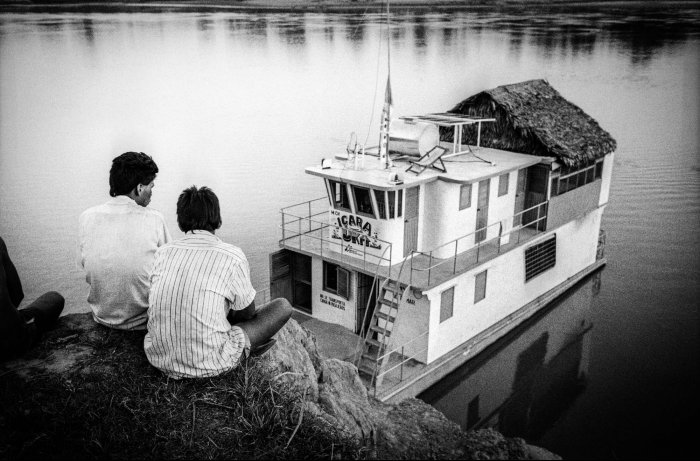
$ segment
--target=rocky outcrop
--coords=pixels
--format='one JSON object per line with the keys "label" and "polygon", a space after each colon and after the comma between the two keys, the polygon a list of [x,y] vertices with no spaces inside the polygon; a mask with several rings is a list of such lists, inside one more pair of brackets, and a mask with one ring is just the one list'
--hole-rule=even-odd
{"label": "rocky outcrop", "polygon": [[[386,459],[408,458],[453,459],[561,459],[545,450],[527,445],[521,438],[505,438],[494,430],[465,432],[432,407],[417,399],[408,399],[396,405],[384,404],[368,394],[354,365],[343,361],[323,357],[319,352],[313,335],[293,319],[278,333],[276,345],[259,360],[280,387],[304,397],[304,411],[370,447],[369,458]],[[105,333],[93,321],[89,314],[74,314],[60,318],[58,327],[48,335],[42,346],[24,358],[3,364],[0,368],[0,376],[12,375],[17,378],[29,380],[36,376],[57,375],[79,372],[109,380],[115,372],[108,362],[93,360],[94,352],[107,342]],[[115,359],[143,361],[142,357],[123,357],[127,352],[114,350]]]}
{"label": "rocky outcrop", "polygon": [[466,433],[433,407],[417,399],[407,399],[396,405],[385,404],[371,397],[359,377],[356,367],[348,362],[321,357],[312,334],[292,319],[278,335],[278,342],[263,359],[274,375],[300,391],[306,390],[305,397],[309,411],[321,418],[372,445],[375,457],[381,459],[411,458],[450,459],[562,459],[540,447],[532,447],[519,438],[504,438],[499,432],[489,429]]}

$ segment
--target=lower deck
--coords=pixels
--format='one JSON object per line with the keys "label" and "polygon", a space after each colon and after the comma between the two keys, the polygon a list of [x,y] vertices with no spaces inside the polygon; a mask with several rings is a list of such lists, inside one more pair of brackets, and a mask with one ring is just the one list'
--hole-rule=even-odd
{"label": "lower deck", "polygon": [[[606,260],[602,258],[592,264],[532,301],[519,308],[510,315],[474,336],[438,359],[428,364],[412,360],[406,361],[400,351],[392,353],[373,391],[376,398],[386,402],[398,402],[406,398],[414,397],[423,392],[507,333],[563,294],[581,280],[606,265]],[[294,318],[303,326],[313,333],[320,353],[326,357],[352,362],[361,353],[362,347],[359,336],[341,326],[319,320],[300,311],[295,311]],[[361,374],[365,383],[369,388],[369,384]]]}

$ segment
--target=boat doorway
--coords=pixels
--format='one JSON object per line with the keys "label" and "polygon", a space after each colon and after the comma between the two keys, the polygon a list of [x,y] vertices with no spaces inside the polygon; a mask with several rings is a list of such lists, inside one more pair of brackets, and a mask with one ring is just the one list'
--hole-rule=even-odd
{"label": "boat doorway", "polygon": [[490,187],[490,178],[488,178],[479,182],[478,189],[477,214],[476,223],[476,229],[475,242],[477,243],[486,239],[487,235],[488,215]]}
{"label": "boat doorway", "polygon": [[357,311],[355,333],[360,334],[369,328],[377,298],[378,284],[374,277],[365,274],[357,271],[357,294],[356,303]]}
{"label": "boat doorway", "polygon": [[270,255],[270,298],[273,299],[280,297],[287,299],[292,306],[312,315],[312,305],[311,301],[312,285],[312,272],[311,268],[312,260],[309,256],[283,249]]}
{"label": "boat doorway", "polygon": [[[549,180],[549,169],[542,165],[529,166],[526,176],[525,197],[525,209],[529,209],[546,201],[547,199],[547,192]],[[539,210],[543,207],[539,207],[523,213],[522,219],[522,225],[533,228],[539,231],[546,231],[546,219],[538,219],[546,214],[546,210]]]}
{"label": "boat doorway", "polygon": [[515,220],[513,223],[513,227],[518,226],[522,224],[522,216],[521,212],[525,210],[526,182],[527,184],[527,169],[523,168],[518,171],[516,193],[514,211]]}

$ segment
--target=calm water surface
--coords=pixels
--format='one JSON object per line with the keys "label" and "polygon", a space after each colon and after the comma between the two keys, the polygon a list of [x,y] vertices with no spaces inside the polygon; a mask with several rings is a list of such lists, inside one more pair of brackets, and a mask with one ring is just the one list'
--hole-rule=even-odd
{"label": "calm water surface", "polygon": [[[588,281],[548,314],[499,346],[477,371],[464,370],[426,398],[465,427],[468,401],[479,386],[518,410],[501,420],[501,428],[568,457],[690,456],[690,434],[697,434],[699,245],[700,192],[699,149],[700,10],[688,6],[653,11],[616,10],[549,13],[473,12],[395,15],[392,29],[392,83],[396,115],[445,110],[481,89],[533,78],[545,78],[561,93],[599,121],[618,141],[611,196],[603,221],[608,236],[606,252],[609,263],[596,282]],[[386,64],[380,15],[168,13],[132,13],[0,14],[0,229],[23,280],[27,301],[52,288],[66,295],[68,312],[86,312],[87,285],[74,263],[77,220],[84,208],[107,201],[110,159],[129,149],[152,154],[160,168],[151,206],[163,212],[174,235],[178,237],[174,205],[180,190],[190,185],[208,185],[218,193],[223,207],[222,239],[240,245],[250,258],[254,286],[267,286],[269,252],[277,247],[279,208],[323,195],[323,185],[302,169],[343,148],[351,131],[375,144]],[[540,386],[573,364],[586,375],[563,393]],[[548,362],[563,331],[573,338],[558,362]],[[503,377],[516,388],[492,392]],[[535,370],[534,378],[521,379],[523,370]],[[510,361],[525,350],[530,360]],[[581,317],[585,331],[570,319]]]}

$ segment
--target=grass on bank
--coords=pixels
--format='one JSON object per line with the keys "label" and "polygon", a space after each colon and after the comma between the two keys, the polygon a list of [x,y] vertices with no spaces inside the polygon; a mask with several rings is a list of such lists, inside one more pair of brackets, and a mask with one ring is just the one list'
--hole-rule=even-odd
{"label": "grass on bank", "polygon": [[[324,421],[304,413],[301,395],[274,384],[257,359],[248,360],[232,372],[215,378],[192,380],[170,380],[148,363],[143,352],[143,332],[120,332],[98,327],[97,333],[70,339],[95,346],[96,352],[77,369],[62,375],[43,373],[24,380],[12,374],[0,377],[0,458],[178,458],[313,459],[317,458],[360,459],[367,457],[367,451],[356,441],[347,437]],[[50,340],[40,346],[45,349],[61,347]]]}

